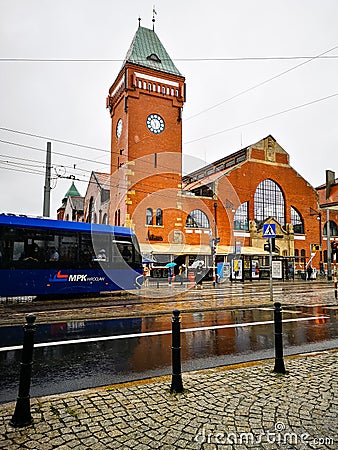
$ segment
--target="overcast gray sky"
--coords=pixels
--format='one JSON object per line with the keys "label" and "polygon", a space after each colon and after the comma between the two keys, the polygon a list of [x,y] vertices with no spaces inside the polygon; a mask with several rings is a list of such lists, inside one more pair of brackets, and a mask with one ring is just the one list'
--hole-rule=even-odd
{"label": "overcast gray sky", "polygon": [[[78,189],[84,195],[91,170],[109,171],[110,153],[110,117],[105,108],[105,97],[120,68],[137,28],[139,15],[145,27],[152,28],[152,11],[154,3],[157,12],[155,30],[179,70],[187,79],[187,101],[184,108],[183,137],[183,155],[192,155],[208,163],[212,162],[255,142],[271,134],[290,155],[291,165],[314,187],[325,182],[325,169],[338,170],[338,0],[211,0],[207,1],[185,0],[127,0],[123,2],[112,0],[0,0],[0,211],[42,215],[46,141],[52,141],[53,187],[51,199],[51,214],[53,218],[71,181],[65,177],[75,176]],[[57,141],[66,141],[98,149],[89,149]],[[185,172],[194,169],[185,164]]]}

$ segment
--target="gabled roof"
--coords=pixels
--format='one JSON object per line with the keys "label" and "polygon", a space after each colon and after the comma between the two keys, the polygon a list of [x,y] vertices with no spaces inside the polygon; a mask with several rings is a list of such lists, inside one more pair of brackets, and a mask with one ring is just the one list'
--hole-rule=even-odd
{"label": "gabled roof", "polygon": [[70,202],[72,210],[81,211],[83,212],[84,208],[84,197],[74,196],[69,196],[69,200],[68,201]]}
{"label": "gabled roof", "polygon": [[130,47],[127,53],[123,66],[127,63],[132,63],[137,65],[180,76],[183,76],[178,70],[169,56],[166,50],[159,39],[155,31],[139,26],[136,32]]}
{"label": "gabled roof", "polygon": [[92,173],[96,181],[100,187],[101,188],[106,189],[110,189],[110,174],[106,173],[99,172],[95,172],[93,171]]}

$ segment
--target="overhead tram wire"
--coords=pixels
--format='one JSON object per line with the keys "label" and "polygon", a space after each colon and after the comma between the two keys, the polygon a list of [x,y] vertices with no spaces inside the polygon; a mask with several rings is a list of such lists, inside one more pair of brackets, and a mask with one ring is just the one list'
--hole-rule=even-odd
{"label": "overhead tram wire", "polygon": [[185,142],[185,146],[186,145],[196,142],[228,132],[243,127],[265,120],[280,115],[314,104],[338,96],[338,92],[331,95],[305,103],[304,104],[289,108],[282,111],[265,116],[236,126],[232,127],[213,133]]}
{"label": "overhead tram wire", "polygon": [[[66,166],[61,164],[53,164],[53,168],[60,167],[64,167],[73,170],[79,170],[85,172],[91,173],[93,170],[79,169],[75,169],[70,166]],[[13,143],[14,142],[2,141],[0,140],[2,142],[8,143],[12,145],[16,145],[20,147],[26,147],[44,152],[45,150]],[[10,157],[8,158],[18,159],[31,162],[37,162],[42,165],[46,163],[26,158]],[[65,176],[61,176],[57,173],[55,177],[62,178],[78,177],[80,175],[75,174]],[[146,183],[142,180],[142,184],[151,188],[156,188],[158,185]],[[9,164],[13,165],[15,163],[6,161],[1,161],[0,159],[0,163],[5,164]],[[160,174],[162,178],[173,179],[172,177],[165,176],[164,174]],[[149,177],[149,172],[138,170],[139,172],[144,173]],[[81,181],[89,183],[91,182],[87,180],[83,180],[76,178],[77,181]],[[71,157],[73,157],[68,155],[55,152],[56,154]],[[125,189],[129,189],[127,186],[118,186]],[[0,169],[11,169],[8,167],[0,167]],[[142,191],[149,194],[153,191]],[[85,159],[85,161],[96,162],[91,160]],[[21,164],[24,167],[27,167],[27,164]],[[0,155],[0,157],[8,157],[7,155],[3,156]],[[34,174],[34,172],[30,172],[26,172]],[[21,165],[17,162],[16,165]]]}
{"label": "overhead tram wire", "polygon": [[[290,56],[269,56],[263,57],[258,56],[248,57],[203,57],[181,58],[172,58],[171,61],[182,62],[220,62],[255,61],[263,61],[296,60],[313,58],[326,59],[338,59],[338,55],[327,56],[323,54],[323,55],[313,57],[313,56],[298,55]],[[114,62],[123,63],[126,59],[119,59],[77,58],[0,58],[0,62],[53,62],[71,63],[84,62]],[[135,63],[142,63],[146,61],[145,59],[138,59]],[[169,61],[169,59],[161,58],[162,61]]]}
{"label": "overhead tram wire", "polygon": [[[246,126],[289,112],[332,98],[338,95],[338,93],[334,93],[334,94],[299,105],[257,119],[223,130],[188,141],[184,143],[186,145],[206,139],[227,132]],[[44,137],[30,133],[23,132],[2,127],[0,127],[0,131],[1,130],[9,131],[15,133],[32,136],[49,140],[53,140],[52,138]],[[20,147],[27,148],[39,151],[45,152],[45,150],[34,147],[21,144],[14,143],[10,141],[0,140],[0,142],[6,143],[11,145],[15,145]],[[54,139],[55,142],[63,142],[72,145],[88,148],[93,148],[91,147],[80,144]],[[103,163],[98,161],[94,161],[89,159],[80,157],[76,157],[77,159],[82,160],[87,162],[103,164],[104,165],[108,165],[107,163]],[[74,158],[73,156],[58,152],[52,152],[56,155]],[[148,175],[150,173],[142,171]],[[107,150],[99,149],[102,151],[106,151]],[[167,167],[166,169],[172,169]],[[145,163],[148,161],[144,161]]]}
{"label": "overhead tram wire", "polygon": [[[326,54],[338,48],[338,45],[316,56],[310,57],[308,60],[294,66],[267,79],[236,94],[228,98],[197,113],[183,120],[186,122],[196,117],[220,106],[238,97],[247,93],[280,77],[298,68],[315,60],[323,58],[328,56]],[[335,55],[334,58],[338,58]]]}
{"label": "overhead tram wire", "polygon": [[[61,143],[66,143],[69,145],[73,145],[79,147],[83,147],[89,149],[98,149],[98,148],[80,144],[76,143],[72,143],[69,141],[65,141],[54,139],[50,137],[46,137],[35,134],[25,132],[2,127],[0,127],[0,130],[2,130],[15,133],[43,139]],[[45,149],[41,149],[34,147],[3,140],[0,139],[0,142],[21,147],[35,150],[40,151],[45,153]],[[76,157],[76,159],[92,163],[98,163],[103,165],[110,166],[110,163],[105,163],[95,160],[91,160],[87,158]],[[58,152],[53,151],[53,154],[70,158],[74,158],[74,155],[70,155]],[[158,165],[158,168],[171,171],[173,169],[170,167]],[[152,162],[148,161],[141,161],[145,164],[153,164]],[[149,175],[149,172],[145,171],[139,170],[139,172]],[[110,153],[109,150],[99,149],[104,152]],[[172,179],[173,178],[163,175],[161,176],[168,179]],[[118,152],[112,152],[119,156],[121,154]],[[139,159],[135,158],[130,161]]]}

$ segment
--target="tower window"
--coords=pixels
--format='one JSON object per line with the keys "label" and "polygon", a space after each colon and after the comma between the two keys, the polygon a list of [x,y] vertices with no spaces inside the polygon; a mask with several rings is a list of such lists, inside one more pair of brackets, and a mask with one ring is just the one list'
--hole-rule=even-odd
{"label": "tower window", "polygon": [[147,60],[148,60],[156,62],[161,63],[161,61],[159,57],[154,53],[150,54],[148,57],[147,55]]}

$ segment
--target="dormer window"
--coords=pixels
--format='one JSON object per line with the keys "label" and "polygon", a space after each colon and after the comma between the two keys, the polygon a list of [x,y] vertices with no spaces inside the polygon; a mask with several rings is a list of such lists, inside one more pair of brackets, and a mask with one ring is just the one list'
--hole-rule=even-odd
{"label": "dormer window", "polygon": [[154,53],[150,54],[148,57],[147,55],[147,60],[148,60],[156,62],[161,63],[161,61],[159,57]]}

